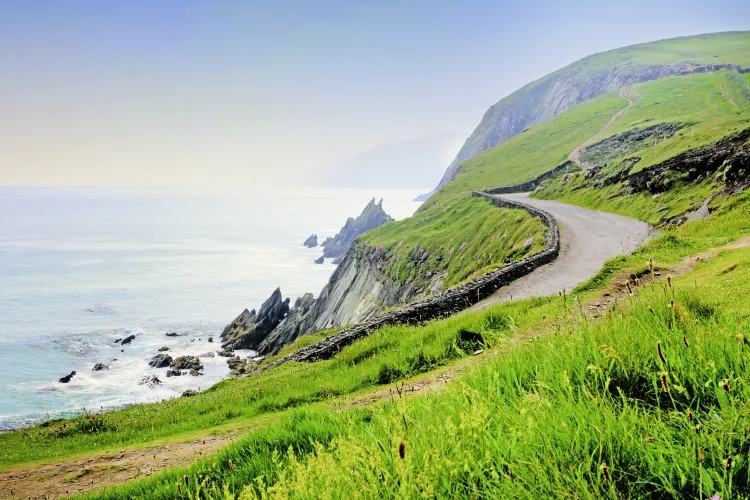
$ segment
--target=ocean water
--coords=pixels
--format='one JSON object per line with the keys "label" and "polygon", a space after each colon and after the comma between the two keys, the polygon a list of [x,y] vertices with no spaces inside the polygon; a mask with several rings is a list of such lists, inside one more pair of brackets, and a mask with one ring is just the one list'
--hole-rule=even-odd
{"label": "ocean water", "polygon": [[[15,428],[47,416],[178,397],[186,389],[205,389],[229,374],[224,357],[203,358],[204,376],[165,377],[165,369],[151,369],[147,363],[162,345],[170,348],[169,355],[200,354],[220,350],[218,337],[224,326],[245,308],[258,308],[276,287],[293,300],[307,291],[317,295],[336,266],[312,262],[322,251],[300,245],[309,234],[317,233],[320,240],[337,232],[348,216],[356,216],[373,196],[384,197],[384,209],[398,220],[412,214],[419,204],[411,201],[421,190],[266,189],[242,194],[201,196],[179,190],[0,188],[0,429]],[[154,388],[139,384],[144,376],[157,375],[164,383]],[[113,340],[135,334],[133,343],[122,347]],[[74,369],[77,373],[69,384],[61,384],[57,380]],[[109,369],[95,372],[91,368],[98,362],[109,364]],[[177,332],[180,337],[166,337],[167,332]]]}

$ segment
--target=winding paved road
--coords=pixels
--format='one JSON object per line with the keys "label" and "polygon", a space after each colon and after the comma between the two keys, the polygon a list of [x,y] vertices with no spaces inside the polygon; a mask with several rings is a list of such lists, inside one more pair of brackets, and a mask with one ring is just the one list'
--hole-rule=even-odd
{"label": "winding paved road", "polygon": [[602,212],[554,201],[529,198],[527,193],[496,195],[504,198],[524,203],[548,212],[556,218],[561,230],[561,245],[559,257],[553,262],[537,269],[529,274],[498,290],[495,294],[472,306],[469,310],[478,310],[499,302],[536,296],[543,296],[555,294],[563,290],[572,290],[575,286],[595,275],[606,261],[616,256],[633,252],[640,244],[656,235],[655,231],[646,223],[623,216]]}

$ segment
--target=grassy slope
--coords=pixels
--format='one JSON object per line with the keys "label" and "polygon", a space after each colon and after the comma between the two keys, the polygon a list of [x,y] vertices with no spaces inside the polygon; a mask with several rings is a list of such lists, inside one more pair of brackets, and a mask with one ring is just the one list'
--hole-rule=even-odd
{"label": "grassy slope", "polygon": [[[640,291],[625,305],[626,313],[615,313],[599,325],[580,321],[575,330],[563,330],[559,335],[525,347],[473,373],[438,398],[394,402],[378,408],[367,422],[353,420],[342,434],[304,459],[276,467],[279,477],[273,487],[261,491],[271,498],[365,497],[410,498],[425,495],[429,497],[544,498],[554,497],[625,498],[652,495],[696,498],[718,493],[727,498],[749,493],[748,458],[750,417],[747,348],[737,335],[745,334],[749,326],[743,307],[750,306],[750,296],[739,283],[750,278],[750,250],[728,252],[702,267],[691,282],[675,281],[676,292],[658,287]],[[734,292],[743,291],[740,308],[721,306],[710,297],[731,285]],[[250,486],[241,498],[258,498],[258,491]],[[721,277],[731,268],[732,285]],[[660,359],[656,346],[660,341],[665,358]],[[676,307],[668,307],[673,296]]]}
{"label": "grassy slope", "polygon": [[[457,197],[454,202],[443,207],[439,214],[434,210],[407,219],[400,223],[392,223],[376,229],[360,237],[360,242],[375,248],[380,247],[383,256],[388,259],[387,271],[390,277],[400,283],[408,281],[422,287],[427,286],[434,271],[445,273],[444,287],[449,287],[502,265],[504,261],[512,261],[542,249],[544,245],[545,231],[541,221],[522,210],[499,210],[487,201],[463,195]],[[534,244],[525,248],[524,243],[530,237]]]}
{"label": "grassy slope", "polygon": [[633,86],[631,92],[639,98],[639,102],[635,105],[617,122],[607,132],[603,138],[621,133],[649,120],[649,125],[661,122],[680,122],[692,125],[665,141],[639,152],[641,160],[636,166],[634,172],[643,169],[663,161],[685,151],[715,142],[719,138],[731,135],[747,127],[750,122],[750,94],[744,86],[740,87],[736,82],[743,78],[733,71],[720,71],[713,73],[707,73],[668,78],[660,81]]}
{"label": "grassy slope", "polygon": [[[634,86],[632,92],[642,99],[629,110],[607,132],[605,138],[633,129],[662,122],[680,122],[687,125],[670,138],[662,140],[612,161],[602,172],[616,171],[623,161],[631,157],[642,158],[635,166],[634,171],[651,166],[685,151],[710,144],[750,126],[750,96],[737,80],[741,77],[734,72],[722,71],[714,73],[676,77]],[[655,199],[650,193],[628,194],[628,189],[621,185],[614,185],[601,189],[592,188],[582,174],[575,174],[569,182],[560,177],[534,193],[535,197],[561,200],[566,202],[627,215],[655,224],[700,205],[719,186],[711,181],[679,186]]]}
{"label": "grassy slope", "polygon": [[513,184],[529,180],[564,163],[573,149],[602,128],[613,115],[628,104],[615,92],[611,92],[577,106],[529,129],[498,146],[462,163],[461,171],[455,180],[440,191],[453,192],[460,188],[480,189]]}
{"label": "grassy slope", "polygon": [[626,47],[594,55],[591,59],[596,60],[598,64],[627,61],[633,64],[666,64],[678,61],[688,61],[700,64],[710,64],[727,63],[738,64],[744,67],[750,66],[750,53],[746,50],[750,40],[750,32],[746,32],[722,33],[692,36],[665,40]]}
{"label": "grassy slope", "polygon": [[[690,497],[720,493],[725,497],[748,492],[748,395],[748,344],[735,336],[750,331],[750,293],[745,285],[750,276],[750,249],[730,250],[699,264],[695,271],[675,281],[675,309],[668,306],[673,293],[662,283],[639,291],[602,321],[594,324],[577,316],[577,301],[556,297],[523,303],[513,303],[416,327],[383,329],[366,348],[358,343],[340,356],[356,369],[387,354],[387,344],[406,337],[419,338],[424,350],[438,337],[461,327],[485,332],[501,353],[436,395],[393,400],[368,408],[352,408],[339,413],[318,407],[296,412],[187,469],[175,470],[90,496],[96,498],[142,497],[174,498],[187,473],[192,495],[225,499],[223,489],[252,498],[260,492],[273,497],[406,497],[419,496],[538,497],[567,495],[588,498],[648,495]],[[575,292],[581,302],[601,295],[618,272],[644,272],[647,259],[652,256],[661,272],[698,253],[750,234],[750,193],[724,201],[710,219],[673,228],[635,253],[609,262],[602,272]],[[530,344],[506,343],[503,339],[526,326],[538,340]],[[659,373],[666,372],[670,393],[663,392]],[[662,341],[666,364],[659,359],[656,342]],[[330,362],[309,364],[308,373]],[[728,394],[720,387],[724,378],[731,386]],[[726,471],[722,462],[731,456],[733,465]],[[698,448],[703,448],[705,461],[698,463]],[[399,444],[404,443],[404,459],[399,458]],[[601,465],[606,464],[609,479],[605,479]]]}

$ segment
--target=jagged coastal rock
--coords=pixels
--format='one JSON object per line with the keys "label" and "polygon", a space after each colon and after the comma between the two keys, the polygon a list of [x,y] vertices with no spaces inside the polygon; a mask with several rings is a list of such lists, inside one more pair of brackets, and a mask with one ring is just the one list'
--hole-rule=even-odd
{"label": "jagged coastal rock", "polygon": [[125,345],[130,343],[137,337],[134,335],[130,335],[123,339],[119,339],[115,340],[115,343],[120,343],[121,345]]}
{"label": "jagged coastal rock", "polygon": [[[336,236],[332,238],[327,238],[322,244],[324,250],[323,257],[328,258],[339,259],[344,256],[352,241],[359,236],[367,231],[374,229],[394,219],[383,210],[382,205],[382,199],[377,204],[374,197],[355,220],[350,217]],[[338,263],[335,259],[333,263]]]}
{"label": "jagged coastal rock", "polygon": [[162,383],[160,379],[156,376],[152,375],[148,375],[148,376],[143,377],[139,385],[146,385],[150,388],[152,389],[157,386],[160,386]]}
{"label": "jagged coastal rock", "polygon": [[318,243],[317,234],[312,234],[304,241],[303,246],[310,248],[318,247]]}
{"label": "jagged coastal rock", "polygon": [[162,353],[155,355],[149,363],[149,366],[157,368],[161,368],[169,366],[173,362],[173,358],[167,354]]}
{"label": "jagged coastal rock", "polygon": [[313,261],[317,264],[323,264],[325,260],[325,257],[323,256],[321,256]]}
{"label": "jagged coastal rock", "polygon": [[[386,309],[412,300],[421,296],[422,290],[416,288],[410,283],[396,283],[386,273],[388,261],[384,255],[376,249],[365,245],[352,245],[316,300],[303,301],[298,308],[294,308],[280,325],[258,346],[257,351],[264,355],[277,353],[283,345],[292,342],[301,335],[346,325],[359,323],[372,319]],[[434,291],[440,291],[442,287],[442,277],[436,274],[434,282],[431,286]]]}
{"label": "jagged coastal rock", "polygon": [[59,382],[62,383],[67,383],[76,375],[76,371],[71,371],[71,373],[59,379]]}
{"label": "jagged coastal rock", "polygon": [[199,359],[195,356],[191,356],[187,355],[178,357],[172,361],[169,365],[170,368],[174,370],[193,370],[197,371],[203,369],[203,366]]}
{"label": "jagged coastal rock", "polygon": [[238,349],[255,349],[265,338],[286,316],[289,311],[289,298],[283,300],[281,292],[278,287],[261,306],[258,312],[245,310],[231,323],[224,330],[220,336],[223,348]]}
{"label": "jagged coastal rock", "polygon": [[305,320],[308,316],[315,302],[312,293],[307,293],[297,299],[294,305],[285,319],[272,331],[268,335],[258,346],[256,350],[259,354],[263,355],[277,352],[284,345],[293,341],[302,333],[307,330],[308,326]]}

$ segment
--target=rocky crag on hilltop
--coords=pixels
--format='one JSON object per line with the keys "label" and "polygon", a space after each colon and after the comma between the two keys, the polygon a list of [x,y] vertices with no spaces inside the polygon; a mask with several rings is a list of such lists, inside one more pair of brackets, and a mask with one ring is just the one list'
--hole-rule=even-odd
{"label": "rocky crag on hilltop", "polygon": [[324,249],[323,258],[333,258],[335,264],[340,261],[355,238],[368,231],[395,220],[382,209],[382,198],[377,204],[374,197],[356,219],[350,217],[336,236],[327,238],[321,245]]}

